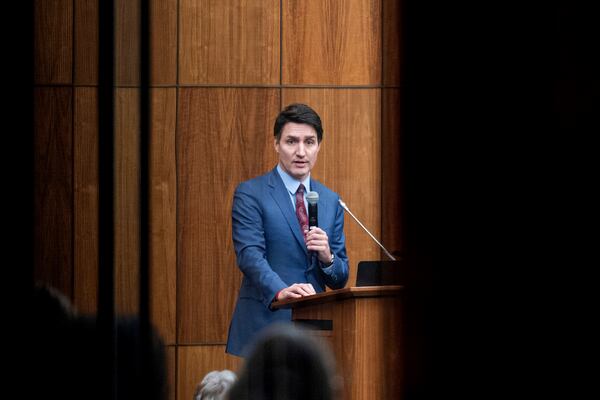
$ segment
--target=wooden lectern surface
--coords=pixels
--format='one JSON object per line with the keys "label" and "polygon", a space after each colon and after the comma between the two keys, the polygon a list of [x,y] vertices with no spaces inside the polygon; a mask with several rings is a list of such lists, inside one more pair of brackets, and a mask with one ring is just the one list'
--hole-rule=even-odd
{"label": "wooden lectern surface", "polygon": [[303,298],[280,301],[273,304],[273,308],[292,308],[292,320],[306,328],[308,333],[331,347],[336,360],[337,370],[343,381],[343,399],[357,400],[361,399],[401,399],[403,382],[401,311],[402,286],[375,286],[371,287],[353,287],[325,292]]}
{"label": "wooden lectern surface", "polygon": [[399,295],[403,286],[399,285],[392,285],[388,286],[376,286],[350,287],[334,290],[318,293],[314,295],[300,298],[283,300],[272,303],[272,309],[285,308],[290,308],[306,306],[331,301],[336,301],[353,297],[373,297],[393,295]]}

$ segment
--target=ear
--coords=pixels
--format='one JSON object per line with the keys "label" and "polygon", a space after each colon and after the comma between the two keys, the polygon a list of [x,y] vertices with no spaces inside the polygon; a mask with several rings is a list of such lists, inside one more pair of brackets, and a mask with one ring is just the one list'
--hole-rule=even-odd
{"label": "ear", "polygon": [[279,142],[276,137],[274,140],[274,147],[276,152],[279,153]]}

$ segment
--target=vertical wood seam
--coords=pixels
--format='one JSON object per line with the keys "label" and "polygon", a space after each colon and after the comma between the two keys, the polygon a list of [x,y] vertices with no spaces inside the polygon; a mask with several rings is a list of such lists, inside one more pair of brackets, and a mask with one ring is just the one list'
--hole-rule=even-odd
{"label": "vertical wood seam", "polygon": [[75,10],[76,1],[72,0],[72,25],[71,52],[72,56],[71,65],[71,147],[71,155],[71,208],[71,261],[72,265],[71,272],[71,293],[70,297],[72,304],[75,304],[76,297],[76,264],[75,249],[76,245],[75,224],[76,212],[75,203],[76,183],[75,174],[76,173],[75,166],[76,153],[75,142],[75,84],[76,36],[76,8]]}
{"label": "vertical wood seam", "polygon": [[175,157],[175,247],[175,312],[174,347],[175,351],[174,360],[174,394],[175,400],[179,398],[179,310],[179,292],[178,288],[179,282],[179,214],[180,210],[178,205],[179,185],[179,119],[180,73],[180,13],[181,11],[180,0],[177,0],[176,25],[176,75],[175,98],[175,143],[174,147]]}
{"label": "vertical wood seam", "polygon": [[[384,81],[384,45],[385,35],[384,4],[385,0],[381,0],[380,3],[380,77],[380,86],[382,86],[379,95],[380,100],[379,121],[379,167],[380,184],[379,205],[379,214],[380,219],[379,224],[380,235],[379,236],[382,243],[384,242],[384,219],[386,212],[383,206],[383,186],[386,182],[383,182],[383,170],[384,162],[383,158],[384,148],[383,140],[384,96],[384,91],[383,87]],[[379,254],[381,257],[382,250],[379,248]]]}

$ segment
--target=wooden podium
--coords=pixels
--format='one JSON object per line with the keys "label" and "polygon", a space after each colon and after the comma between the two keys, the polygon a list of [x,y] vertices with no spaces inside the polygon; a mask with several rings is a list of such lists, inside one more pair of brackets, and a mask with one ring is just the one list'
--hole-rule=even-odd
{"label": "wooden podium", "polygon": [[368,286],[345,288],[321,293],[308,297],[280,301],[273,304],[273,308],[292,308],[292,320],[306,328],[308,332],[329,344],[336,358],[337,370],[344,382],[343,399],[359,400],[372,399],[402,399],[403,381],[401,324],[402,310],[402,286]]}

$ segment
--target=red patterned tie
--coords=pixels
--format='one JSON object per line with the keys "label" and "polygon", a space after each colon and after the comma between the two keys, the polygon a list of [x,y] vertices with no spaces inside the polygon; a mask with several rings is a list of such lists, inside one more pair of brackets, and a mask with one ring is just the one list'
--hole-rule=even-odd
{"label": "red patterned tie", "polygon": [[304,237],[304,231],[308,229],[308,218],[303,196],[305,188],[301,183],[296,193],[296,213],[301,229],[302,233]]}

